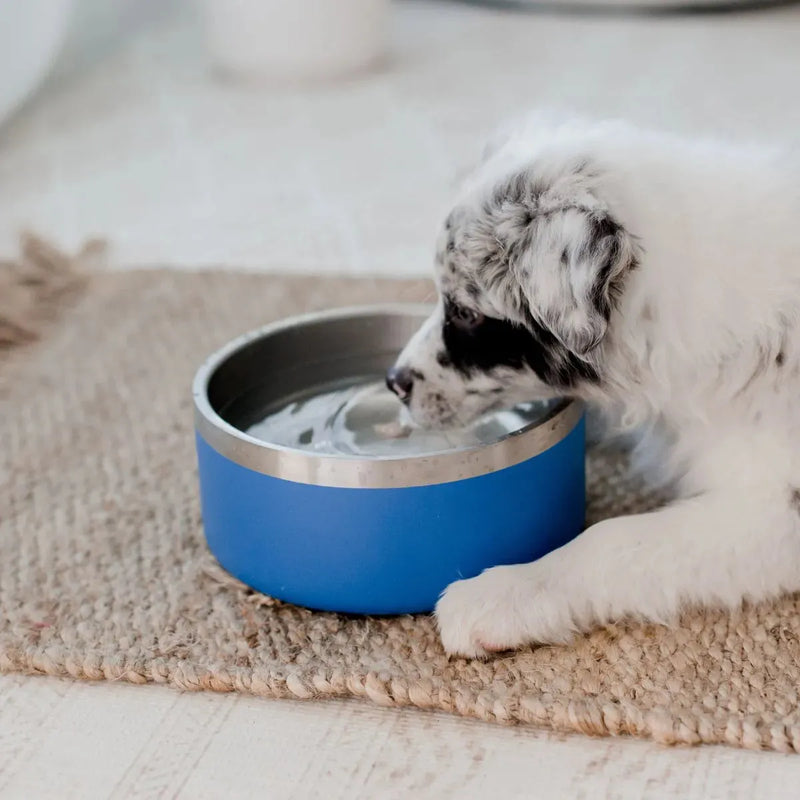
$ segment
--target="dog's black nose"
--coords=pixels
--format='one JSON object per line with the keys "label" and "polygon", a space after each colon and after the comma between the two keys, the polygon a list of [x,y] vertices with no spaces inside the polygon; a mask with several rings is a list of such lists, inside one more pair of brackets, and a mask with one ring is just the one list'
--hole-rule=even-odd
{"label": "dog's black nose", "polygon": [[401,368],[393,367],[388,370],[386,377],[386,384],[389,389],[396,394],[399,399],[406,402],[410,397],[413,388],[414,378],[412,371],[406,368]]}

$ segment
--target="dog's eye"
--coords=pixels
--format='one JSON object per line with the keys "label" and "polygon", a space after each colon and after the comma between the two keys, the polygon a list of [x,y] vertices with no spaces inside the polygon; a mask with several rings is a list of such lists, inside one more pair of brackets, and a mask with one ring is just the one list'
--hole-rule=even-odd
{"label": "dog's eye", "polygon": [[464,307],[455,307],[452,311],[451,319],[456,326],[462,329],[471,329],[476,327],[483,321],[484,317],[481,313]]}

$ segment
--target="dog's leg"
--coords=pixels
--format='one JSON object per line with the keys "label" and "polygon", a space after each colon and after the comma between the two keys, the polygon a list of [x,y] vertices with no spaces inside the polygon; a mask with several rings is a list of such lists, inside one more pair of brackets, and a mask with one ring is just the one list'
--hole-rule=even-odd
{"label": "dog's leg", "polygon": [[747,491],[709,494],[681,501],[656,512],[607,520],[593,526],[569,544],[531,564],[491,568],[475,578],[451,583],[437,605],[436,615],[444,647],[450,653],[473,657],[530,644],[568,641],[574,633],[630,615],[657,622],[673,621],[684,606],[697,604],[736,607],[745,596],[756,601],[786,590],[800,590],[800,491],[786,486],[782,491]]}

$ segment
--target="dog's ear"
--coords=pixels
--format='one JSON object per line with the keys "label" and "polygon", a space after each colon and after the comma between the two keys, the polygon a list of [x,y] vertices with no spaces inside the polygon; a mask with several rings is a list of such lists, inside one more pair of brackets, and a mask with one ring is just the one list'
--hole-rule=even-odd
{"label": "dog's ear", "polygon": [[578,356],[586,357],[601,343],[606,333],[612,309],[622,288],[623,277],[636,263],[635,241],[619,224],[602,212],[577,211],[570,209],[551,232],[548,264],[532,264],[522,281],[530,312],[544,324],[563,345]]}

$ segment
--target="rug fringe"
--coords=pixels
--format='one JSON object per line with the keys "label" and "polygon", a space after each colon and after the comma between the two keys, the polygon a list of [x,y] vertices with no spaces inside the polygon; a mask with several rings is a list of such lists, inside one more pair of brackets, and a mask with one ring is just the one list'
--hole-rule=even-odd
{"label": "rug fringe", "polygon": [[105,260],[107,243],[99,239],[88,240],[77,255],[70,256],[36,234],[25,232],[20,236],[20,255],[15,259],[0,260],[0,352],[38,339],[46,326],[55,320],[66,303],[74,299],[87,285],[91,272],[96,271]]}

